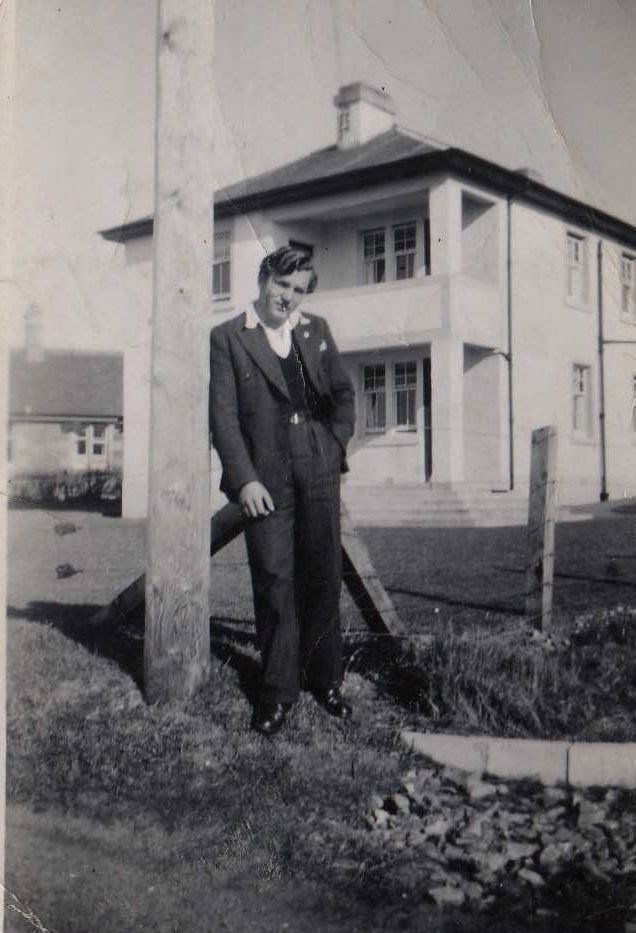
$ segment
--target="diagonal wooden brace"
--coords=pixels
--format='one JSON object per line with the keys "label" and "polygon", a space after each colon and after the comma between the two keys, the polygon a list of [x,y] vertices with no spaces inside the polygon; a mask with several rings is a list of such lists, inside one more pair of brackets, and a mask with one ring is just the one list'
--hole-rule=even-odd
{"label": "diagonal wooden brace", "polygon": [[[392,601],[380,581],[367,548],[358,534],[343,504],[341,513],[342,536],[343,580],[364,620],[373,633],[394,637],[405,636],[404,627]],[[111,603],[97,611],[91,619],[92,623],[98,625],[121,620],[142,609],[145,601],[145,575],[141,575],[120,593]],[[211,517],[211,540],[210,557],[215,554],[243,532],[248,520],[241,514],[240,507],[234,503],[228,503]]]}

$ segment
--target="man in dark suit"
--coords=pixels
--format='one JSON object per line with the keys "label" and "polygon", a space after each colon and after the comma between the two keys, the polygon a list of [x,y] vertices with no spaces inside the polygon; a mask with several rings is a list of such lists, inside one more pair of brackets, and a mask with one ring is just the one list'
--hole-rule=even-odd
{"label": "man in dark suit", "polygon": [[339,604],[341,586],[340,473],[346,470],[346,446],[354,427],[354,392],[326,322],[318,316],[300,314],[299,306],[304,296],[314,290],[318,280],[308,253],[285,246],[263,259],[258,276],[259,296],[246,312],[211,331],[211,373],[210,418],[212,440],[223,464],[222,489],[250,519],[245,532],[253,587],[257,640],[261,654],[262,679],[252,724],[261,734],[272,735],[281,728],[303,685],[330,714],[345,720],[352,712],[340,691],[343,675]]}

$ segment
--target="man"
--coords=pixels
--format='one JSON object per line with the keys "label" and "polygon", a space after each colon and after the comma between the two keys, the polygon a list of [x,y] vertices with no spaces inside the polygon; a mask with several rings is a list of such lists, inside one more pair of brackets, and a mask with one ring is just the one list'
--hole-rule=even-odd
{"label": "man", "polygon": [[257,640],[261,655],[262,679],[251,726],[268,737],[280,730],[303,685],[330,714],[345,720],[352,712],[340,692],[343,675],[339,604],[341,584],[340,473],[346,470],[345,449],[354,427],[354,392],[328,327],[321,317],[300,314],[299,303],[318,283],[309,254],[291,247],[282,247],[264,258],[258,276],[259,296],[247,311],[211,332],[211,374],[210,419],[212,438],[223,467],[221,487],[231,500],[238,502],[250,520],[245,531],[253,589]]}

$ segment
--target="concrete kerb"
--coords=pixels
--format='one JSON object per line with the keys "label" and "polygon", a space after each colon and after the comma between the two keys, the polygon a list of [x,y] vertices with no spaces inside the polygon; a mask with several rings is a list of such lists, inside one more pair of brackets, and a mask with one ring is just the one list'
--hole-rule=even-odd
{"label": "concrete kerb", "polygon": [[571,743],[564,741],[545,741],[525,739],[504,739],[443,734],[429,734],[406,730],[401,733],[401,739],[410,749],[439,763],[466,771],[475,771],[506,779],[533,779],[547,785],[563,785],[575,787],[608,786],[636,788],[636,743]]}

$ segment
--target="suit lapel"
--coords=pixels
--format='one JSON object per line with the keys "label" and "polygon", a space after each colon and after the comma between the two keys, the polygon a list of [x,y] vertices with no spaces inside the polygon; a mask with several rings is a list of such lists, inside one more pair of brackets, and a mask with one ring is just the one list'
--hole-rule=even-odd
{"label": "suit lapel", "polygon": [[304,365],[313,384],[319,390],[322,383],[318,361],[319,347],[314,325],[311,320],[302,318],[293,330],[293,334]]}
{"label": "suit lapel", "polygon": [[263,331],[262,327],[248,328],[241,326],[238,331],[238,335],[246,350],[268,379],[285,397],[289,399],[289,393],[278,358],[271,348]]}

